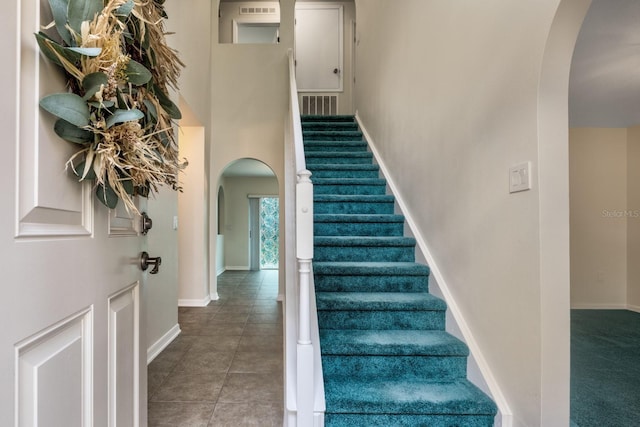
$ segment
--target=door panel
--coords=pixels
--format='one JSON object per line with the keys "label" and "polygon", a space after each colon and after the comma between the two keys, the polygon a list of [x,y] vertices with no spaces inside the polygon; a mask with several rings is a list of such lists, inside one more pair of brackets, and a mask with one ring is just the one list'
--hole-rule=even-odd
{"label": "door panel", "polygon": [[91,352],[92,330],[92,311],[89,309],[23,341],[16,346],[17,365],[16,382],[18,401],[17,425],[21,427],[39,425],[44,422],[48,425],[82,426],[90,426],[92,422],[92,356]]}
{"label": "door panel", "polygon": [[116,427],[139,426],[136,407],[139,399],[139,372],[138,362],[140,349],[139,342],[139,319],[140,315],[139,290],[139,283],[133,285],[109,299],[109,315],[110,319],[109,328],[109,402],[110,426]]}
{"label": "door panel", "polygon": [[17,236],[51,236],[90,235],[92,226],[90,184],[80,185],[64,168],[66,161],[73,152],[74,147],[60,140],[53,130],[54,118],[46,114],[40,114],[38,103],[42,95],[65,91],[66,82],[62,73],[40,55],[33,34],[52,20],[47,1],[31,0],[20,2],[21,43],[19,65],[19,95],[18,100],[19,120],[18,171],[17,194],[19,206],[19,220],[17,227]]}
{"label": "door panel", "polygon": [[295,39],[296,76],[299,92],[327,91],[343,91],[342,73],[343,67],[343,8],[339,5],[318,5],[296,4],[295,14],[296,20]]}
{"label": "door panel", "polygon": [[[3,297],[0,303],[0,367],[0,426],[33,426],[38,425],[107,427],[111,407],[117,407],[116,414],[130,420],[116,425],[146,425],[146,358],[140,355],[144,306],[139,299],[147,277],[141,273],[137,259],[146,240],[135,231],[138,217],[116,212],[111,222],[109,209],[94,201],[90,184],[82,185],[65,167],[66,159],[77,147],[58,138],[53,131],[53,118],[39,109],[38,102],[43,96],[65,90],[61,70],[48,64],[39,53],[33,34],[51,21],[48,0],[26,0],[4,4],[0,20],[5,35],[0,40],[0,49],[6,53],[4,67],[0,67],[0,90],[6,102],[1,105],[0,127],[3,131],[3,166],[0,170],[0,193],[6,197],[0,207],[0,268],[2,272]],[[114,378],[115,388],[109,382]]]}

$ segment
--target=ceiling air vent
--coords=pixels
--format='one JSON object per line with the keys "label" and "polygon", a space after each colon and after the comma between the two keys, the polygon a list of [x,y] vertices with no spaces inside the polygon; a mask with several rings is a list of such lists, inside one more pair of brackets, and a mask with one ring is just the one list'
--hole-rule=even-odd
{"label": "ceiling air vent", "polygon": [[276,8],[272,7],[240,7],[240,14],[245,15],[253,15],[257,14],[262,15],[272,14],[276,14]]}

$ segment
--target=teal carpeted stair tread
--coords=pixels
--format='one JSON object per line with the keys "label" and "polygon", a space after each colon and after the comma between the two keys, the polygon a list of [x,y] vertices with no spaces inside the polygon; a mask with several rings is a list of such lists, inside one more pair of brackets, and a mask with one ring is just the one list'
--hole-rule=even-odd
{"label": "teal carpeted stair tread", "polygon": [[313,186],[322,185],[360,185],[375,186],[373,185],[382,186],[386,186],[387,181],[385,179],[377,178],[312,178]]}
{"label": "teal carpeted stair tread", "polygon": [[404,330],[341,330],[321,329],[320,334],[322,355],[350,355],[354,356],[369,355],[435,356],[469,356],[468,347],[463,342],[444,331]]}
{"label": "teal carpeted stair tread", "polygon": [[325,222],[314,222],[314,235],[319,236],[343,236],[347,235],[352,236],[402,236],[404,231],[404,224],[401,222],[334,222],[329,221]]}
{"label": "teal carpeted stair tread", "polygon": [[306,159],[319,158],[333,158],[337,157],[358,158],[363,158],[367,159],[371,161],[373,157],[373,153],[366,151],[311,151],[306,154]]}
{"label": "teal carpeted stair tread", "polygon": [[386,195],[386,181],[378,178],[311,178],[314,185],[314,194],[356,195],[362,194],[375,195]]}
{"label": "teal carpeted stair tread", "polygon": [[337,141],[341,141],[345,140],[350,141],[358,141],[362,140],[363,136],[360,131],[352,131],[328,130],[324,131],[316,130],[303,130],[303,139],[316,140]]}
{"label": "teal carpeted stair tread", "polygon": [[425,415],[403,414],[339,414],[327,413],[324,418],[326,427],[489,427],[494,426],[494,415],[477,415],[461,417],[457,415]]}
{"label": "teal carpeted stair tread", "polygon": [[341,130],[358,131],[358,124],[354,122],[307,122],[302,125],[303,130],[324,130],[328,129],[335,130]]}
{"label": "teal carpeted stair tread", "polygon": [[428,292],[429,267],[413,262],[324,262],[317,261],[313,264],[316,292]]}
{"label": "teal carpeted stair tread", "polygon": [[322,152],[336,151],[351,152],[367,152],[367,143],[364,141],[318,141],[306,140],[304,143],[305,152],[308,154],[319,151]]}
{"label": "teal carpeted stair tread", "polygon": [[330,116],[312,115],[301,115],[301,120],[303,125],[308,122],[354,122],[354,116],[350,115],[334,115]]}
{"label": "teal carpeted stair tread", "polygon": [[341,152],[335,152],[331,151],[327,152],[319,152],[321,151],[313,152],[314,151],[307,153],[306,158],[307,166],[314,164],[325,164],[330,163],[335,165],[348,164],[361,164],[370,165],[372,160],[372,153],[363,151]]}
{"label": "teal carpeted stair tread", "polygon": [[338,165],[332,164],[316,164],[312,167],[317,171],[372,171],[379,172],[379,166],[371,164],[342,164]]}
{"label": "teal carpeted stair tread", "polygon": [[352,202],[357,203],[391,203],[395,202],[394,196],[389,195],[314,195],[314,202],[333,202],[348,203]]}
{"label": "teal carpeted stair tread", "polygon": [[325,389],[327,412],[351,414],[386,414],[443,415],[447,414],[464,415],[484,414],[489,415],[494,415],[497,409],[494,403],[481,391],[467,380],[461,379],[441,383],[432,381],[395,381],[391,379],[382,379],[378,381],[361,381],[351,378],[335,379],[325,384]]}
{"label": "teal carpeted stair tread", "polygon": [[316,302],[318,310],[324,310],[345,311],[349,310],[370,311],[379,311],[381,310],[392,311],[400,310],[405,311],[442,311],[446,310],[446,304],[440,299],[426,292],[421,293],[363,292],[316,292]]}
{"label": "teal carpeted stair tread", "polygon": [[336,247],[414,247],[416,243],[415,239],[410,237],[396,236],[384,236],[380,237],[376,236],[316,236],[314,239],[314,243],[315,247],[329,246]]}
{"label": "teal carpeted stair tread", "polygon": [[314,273],[320,275],[345,275],[352,276],[356,275],[373,276],[398,276],[402,275],[407,276],[429,276],[430,270],[428,266],[412,262],[313,262]]}
{"label": "teal carpeted stair tread", "polygon": [[343,222],[366,223],[404,223],[405,218],[401,215],[369,214],[355,214],[351,215],[339,214],[316,214],[314,217],[314,222],[318,223],[331,222]]}
{"label": "teal carpeted stair tread", "polygon": [[415,261],[415,239],[401,236],[323,236],[316,236],[314,239],[314,258],[319,261],[389,261],[408,262]]}

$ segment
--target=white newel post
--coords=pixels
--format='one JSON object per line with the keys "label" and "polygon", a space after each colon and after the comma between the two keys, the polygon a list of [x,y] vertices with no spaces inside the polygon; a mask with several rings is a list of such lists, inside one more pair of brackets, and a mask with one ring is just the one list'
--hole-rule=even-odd
{"label": "white newel post", "polygon": [[296,187],[296,254],[298,265],[299,302],[298,300],[299,316],[297,350],[297,426],[302,427],[313,427],[314,411],[314,351],[311,340],[310,321],[310,286],[311,264],[313,257],[313,186],[310,179],[311,173],[306,169],[299,172]]}

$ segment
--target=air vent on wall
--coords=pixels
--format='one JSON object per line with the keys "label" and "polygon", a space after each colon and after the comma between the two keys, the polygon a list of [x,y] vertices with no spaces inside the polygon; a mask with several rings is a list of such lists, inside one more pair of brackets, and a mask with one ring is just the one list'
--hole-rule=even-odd
{"label": "air vent on wall", "polygon": [[302,115],[319,115],[324,116],[337,114],[337,95],[302,95],[301,104],[300,106]]}
{"label": "air vent on wall", "polygon": [[262,15],[269,14],[276,14],[276,8],[272,7],[240,7],[240,14],[244,15],[251,14],[258,14]]}

